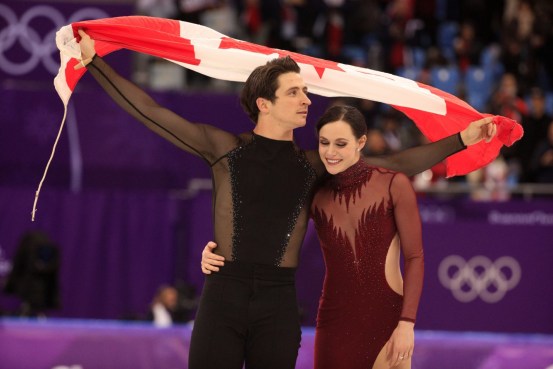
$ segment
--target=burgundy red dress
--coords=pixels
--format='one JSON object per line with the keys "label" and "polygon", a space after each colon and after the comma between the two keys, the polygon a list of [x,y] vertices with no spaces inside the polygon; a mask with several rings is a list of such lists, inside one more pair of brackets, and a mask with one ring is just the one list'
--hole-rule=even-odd
{"label": "burgundy red dress", "polygon": [[[401,319],[414,322],[422,289],[424,268],[420,218],[414,191],[409,180],[404,174],[370,166],[361,160],[345,171],[329,179],[317,192],[312,203],[311,212],[322,248],[326,266],[326,274],[318,312],[315,343],[315,368],[370,369]],[[386,259],[391,242],[398,233],[404,260],[404,281],[403,296],[395,292],[388,283],[385,274]]]}

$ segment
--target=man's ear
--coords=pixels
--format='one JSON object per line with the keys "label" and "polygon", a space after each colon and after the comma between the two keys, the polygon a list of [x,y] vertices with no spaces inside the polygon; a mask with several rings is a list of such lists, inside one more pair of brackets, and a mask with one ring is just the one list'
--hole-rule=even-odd
{"label": "man's ear", "polygon": [[256,104],[260,112],[265,113],[267,112],[268,108],[268,100],[264,99],[265,98],[258,97],[256,100]]}

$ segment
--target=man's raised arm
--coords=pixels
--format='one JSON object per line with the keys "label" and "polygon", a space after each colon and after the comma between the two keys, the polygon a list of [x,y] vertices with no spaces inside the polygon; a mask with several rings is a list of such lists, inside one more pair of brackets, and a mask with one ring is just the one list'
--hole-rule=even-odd
{"label": "man's raised arm", "polygon": [[115,102],[131,115],[153,131],[182,149],[201,157],[209,163],[228,152],[236,142],[236,137],[229,133],[209,125],[199,124],[194,124],[156,103],[147,93],[130,81],[124,78],[111,68],[106,62],[96,55],[94,41],[83,30],[79,30],[82,61],[80,65],[86,67],[87,69]]}

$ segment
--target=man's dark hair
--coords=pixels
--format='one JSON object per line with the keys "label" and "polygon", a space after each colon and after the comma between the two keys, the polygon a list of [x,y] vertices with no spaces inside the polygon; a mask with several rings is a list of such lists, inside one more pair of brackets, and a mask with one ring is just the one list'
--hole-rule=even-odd
{"label": "man's dark hair", "polygon": [[241,93],[240,102],[244,110],[253,122],[257,123],[259,112],[256,101],[259,97],[275,102],[276,97],[275,93],[278,87],[278,77],[283,74],[292,72],[295,73],[300,73],[300,67],[290,56],[274,59],[261,66],[257,67],[249,76]]}

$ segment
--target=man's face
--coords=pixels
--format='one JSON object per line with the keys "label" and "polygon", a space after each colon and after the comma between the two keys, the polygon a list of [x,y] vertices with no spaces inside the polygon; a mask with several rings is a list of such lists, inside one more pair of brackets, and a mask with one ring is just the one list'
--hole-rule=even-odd
{"label": "man's face", "polygon": [[275,92],[276,98],[274,103],[267,101],[269,109],[268,114],[275,122],[278,127],[285,129],[293,129],[305,126],[309,106],[311,102],[307,95],[307,88],[303,79],[299,73],[285,73],[278,77],[279,86]]}

